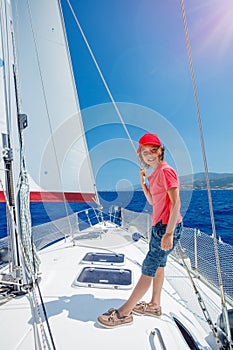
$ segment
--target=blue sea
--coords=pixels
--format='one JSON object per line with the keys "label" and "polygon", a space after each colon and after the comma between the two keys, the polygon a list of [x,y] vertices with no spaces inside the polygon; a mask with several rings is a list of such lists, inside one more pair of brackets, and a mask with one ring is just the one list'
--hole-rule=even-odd
{"label": "blue sea", "polygon": [[[200,229],[202,231],[208,234],[212,234],[212,230],[207,191],[203,190],[196,190],[191,192],[187,191],[181,191],[181,212],[183,216],[184,226]],[[215,190],[211,192],[217,236],[220,236],[223,242],[233,245],[233,235],[232,231],[233,215],[233,191],[229,190]],[[100,201],[103,206],[103,211],[108,212],[109,206],[116,205],[139,212],[146,212],[151,213],[151,206],[147,204],[143,192],[139,191],[131,192],[125,192],[99,192]],[[49,221],[52,216],[52,219],[57,219],[66,215],[66,212],[71,213],[87,208],[89,204],[79,203],[68,203],[67,207],[62,203],[31,203],[31,209],[32,225],[38,225]],[[0,230],[0,237],[4,237],[6,233],[5,213],[6,209],[4,203],[0,203],[0,213],[1,217]]]}

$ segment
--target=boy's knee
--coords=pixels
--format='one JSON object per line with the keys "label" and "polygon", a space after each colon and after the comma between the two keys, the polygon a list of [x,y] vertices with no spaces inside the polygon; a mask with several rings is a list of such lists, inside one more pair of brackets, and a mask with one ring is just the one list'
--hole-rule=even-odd
{"label": "boy's knee", "polygon": [[164,268],[166,267],[160,267],[162,266],[158,267],[156,274],[156,275],[160,275],[164,274]]}

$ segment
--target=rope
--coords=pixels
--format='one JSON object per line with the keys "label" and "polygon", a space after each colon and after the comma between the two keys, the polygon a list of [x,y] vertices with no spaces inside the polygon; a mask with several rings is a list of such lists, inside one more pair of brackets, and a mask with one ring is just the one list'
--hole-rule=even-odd
{"label": "rope", "polygon": [[186,45],[188,56],[189,65],[191,76],[193,91],[197,117],[200,135],[201,146],[202,150],[202,154],[204,165],[207,188],[209,206],[211,221],[213,236],[214,248],[215,252],[216,262],[218,277],[220,293],[221,301],[223,310],[223,314],[226,322],[229,345],[231,342],[231,334],[228,316],[226,305],[222,279],[220,261],[217,242],[216,228],[215,225],[214,214],[212,200],[208,170],[203,133],[201,118],[197,93],[196,83],[195,78],[192,60],[191,48],[190,43],[187,23],[185,9],[184,4],[184,0],[180,0],[181,9],[184,28]]}
{"label": "rope", "polygon": [[[25,248],[21,240],[16,223],[13,217],[11,217],[12,221],[14,225],[14,229],[17,236],[24,260],[32,280],[32,287],[34,299],[33,299],[36,306],[39,322],[42,338],[43,348],[46,349],[46,339],[45,332],[42,319],[39,308],[39,304],[38,299],[36,293],[36,288],[38,289],[42,307],[47,326],[52,344],[53,350],[57,349],[55,347],[53,338],[46,311],[45,308],[43,300],[39,287],[37,280],[35,278],[34,272],[31,267],[32,267],[30,260],[27,255],[25,251]],[[9,202],[5,192],[3,186],[1,179],[0,180],[0,185],[5,196],[6,204],[7,207],[10,215],[12,216],[11,214]],[[19,286],[24,287],[22,284]],[[34,308],[32,308],[33,312]]]}
{"label": "rope", "polygon": [[193,288],[197,297],[198,301],[204,315],[205,319],[210,327],[212,331],[217,344],[220,349],[221,347],[220,340],[219,340],[217,332],[209,313],[205,305],[204,301],[201,296],[192,277],[189,269],[185,261],[184,256],[184,249],[183,251],[180,241],[177,247],[179,254],[180,257],[185,268],[187,272]]}
{"label": "rope", "polygon": [[[40,311],[39,306],[38,297],[35,288],[32,290],[32,294],[33,295],[29,294],[31,297],[31,303],[33,303],[32,307],[32,311],[35,312],[36,310],[39,323],[40,330],[41,334],[42,342],[43,349],[46,350],[46,336]],[[37,323],[38,322],[34,323],[34,327],[37,327]],[[36,336],[35,338],[35,343],[38,340]]]}
{"label": "rope", "polygon": [[99,64],[98,64],[93,52],[84,33],[76,15],[71,4],[69,0],[67,0],[68,5],[71,11],[73,16],[82,36],[84,41],[91,56],[98,72],[103,83],[105,87],[110,99],[119,118],[125,131],[128,138],[137,156],[137,150],[135,146],[128,130],[122,116],[118,107],[115,101],[107,83],[100,68]]}
{"label": "rope", "polygon": [[52,349],[55,350],[56,350],[55,344],[51,329],[48,319],[47,313],[46,310],[42,296],[40,288],[37,280],[36,279],[35,283],[37,287],[37,291],[38,290],[41,303],[43,312],[44,314],[46,323],[50,337],[50,339],[52,343]]}
{"label": "rope", "polygon": [[36,274],[39,270],[40,260],[37,254],[35,246],[33,242],[32,236],[31,219],[29,205],[29,187],[27,175],[26,171],[23,166],[21,161],[21,173],[20,180],[21,178],[20,191],[20,219],[21,227],[22,241],[24,248],[25,255],[27,256],[27,260],[30,265],[31,270],[31,274]]}
{"label": "rope", "polygon": [[[40,260],[39,259],[32,239],[32,235],[31,220],[29,204],[30,202],[30,194],[28,178],[25,162],[24,142],[22,128],[18,127],[19,140],[20,150],[20,171],[18,183],[19,191],[19,203],[21,235],[22,242],[24,249],[24,253],[27,258],[27,263],[30,264],[30,269],[34,268],[34,272],[30,271],[31,275],[34,275],[39,269]],[[19,95],[19,78],[17,74],[17,69],[15,68],[15,64],[17,61],[16,49],[14,43],[14,34],[12,29],[11,33],[13,44],[13,55],[14,59],[13,72],[14,84],[16,101],[17,113],[18,118],[20,118],[20,111],[21,109]]]}

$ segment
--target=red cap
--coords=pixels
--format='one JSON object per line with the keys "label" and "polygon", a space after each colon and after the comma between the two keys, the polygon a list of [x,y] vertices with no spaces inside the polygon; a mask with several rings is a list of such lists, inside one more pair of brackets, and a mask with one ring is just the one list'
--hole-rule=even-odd
{"label": "red cap", "polygon": [[140,152],[141,146],[150,144],[158,146],[161,146],[162,145],[158,137],[154,134],[149,134],[149,133],[144,135],[140,138],[139,142],[139,146],[137,151]]}

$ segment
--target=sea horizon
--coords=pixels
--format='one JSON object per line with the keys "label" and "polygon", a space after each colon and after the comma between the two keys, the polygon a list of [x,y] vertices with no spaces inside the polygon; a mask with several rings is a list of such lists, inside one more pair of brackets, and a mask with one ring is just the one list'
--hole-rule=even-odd
{"label": "sea horizon", "polygon": [[[189,227],[196,228],[205,233],[212,235],[212,229],[209,210],[208,195],[207,190],[180,190],[181,200],[181,213],[183,217],[184,226]],[[233,239],[231,231],[233,218],[233,195],[231,190],[218,190],[211,190],[217,238],[220,237],[223,242],[233,245]],[[120,206],[133,211],[151,213],[152,207],[147,203],[143,191],[98,191],[100,201],[103,206],[103,211],[107,213],[110,206]],[[30,202],[32,225],[35,226],[51,221],[48,212],[53,212],[53,219],[58,219],[65,216],[67,208],[63,203],[52,202],[48,203]],[[1,222],[0,227],[0,238],[6,236],[6,208],[5,203],[1,202],[0,207]],[[83,203],[67,202],[69,214],[82,210],[91,206],[91,203]]]}

